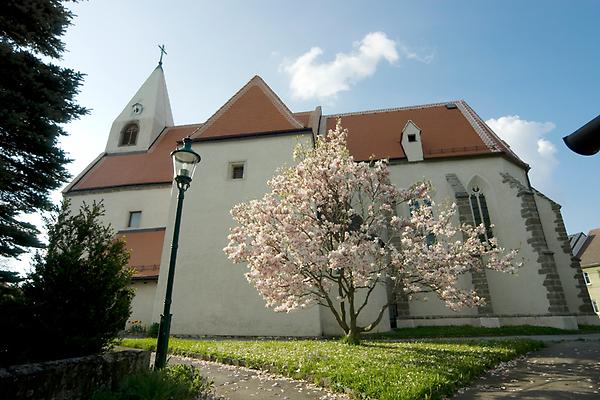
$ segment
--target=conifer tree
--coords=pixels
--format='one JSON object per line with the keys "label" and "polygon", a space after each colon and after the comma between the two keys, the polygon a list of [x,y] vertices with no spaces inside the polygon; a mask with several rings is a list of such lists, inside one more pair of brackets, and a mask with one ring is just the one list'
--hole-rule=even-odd
{"label": "conifer tree", "polygon": [[60,0],[4,0],[0,8],[0,257],[16,257],[31,247],[41,247],[36,227],[19,219],[20,214],[49,210],[52,205],[48,194],[63,184],[69,176],[64,166],[70,161],[58,144],[60,137],[67,134],[61,126],[86,113],[86,109],[77,104],[75,99],[82,81],[82,74],[71,69],[58,66],[47,60],[58,61],[64,51],[64,44],[61,39],[73,16]]}

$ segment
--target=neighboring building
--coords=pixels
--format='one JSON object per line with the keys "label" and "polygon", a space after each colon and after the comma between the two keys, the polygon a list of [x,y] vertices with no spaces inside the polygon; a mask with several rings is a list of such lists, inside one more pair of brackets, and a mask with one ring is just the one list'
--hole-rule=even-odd
{"label": "neighboring building", "polygon": [[[105,152],[90,164],[64,191],[75,209],[84,201],[104,199],[106,218],[128,242],[132,251],[131,264],[137,271],[133,284],[136,292],[131,318],[150,323],[158,320],[163,306],[176,192],[172,190],[172,168],[169,153],[186,135],[194,139],[194,150],[203,156],[185,200],[172,306],[174,334],[207,335],[265,335],[306,336],[338,333],[338,329],[328,310],[316,307],[286,314],[272,312],[244,276],[246,267],[230,263],[222,250],[233,222],[229,212],[234,204],[262,197],[267,189],[266,182],[280,166],[293,163],[292,152],[297,143],[312,144],[316,135],[324,135],[341,117],[343,126],[349,129],[348,148],[358,162],[372,158],[389,158],[392,182],[403,188],[424,177],[432,181],[438,203],[450,198],[458,204],[457,222],[485,223],[503,247],[518,249],[525,263],[516,276],[487,271],[463,277],[462,286],[473,287],[489,300],[487,306],[452,312],[436,298],[408,300],[381,286],[373,297],[372,311],[390,298],[396,299],[389,318],[379,324],[380,331],[396,325],[466,324],[490,326],[524,324],[576,328],[578,323],[594,323],[593,313],[579,264],[572,256],[559,205],[532,188],[527,175],[529,167],[504,144],[464,101],[339,114],[323,115],[319,106],[312,111],[292,113],[258,75],[245,85],[211,117],[203,123],[174,126],[162,67],[158,66],[112,124]],[[407,216],[410,210],[399,207],[397,213]]]}
{"label": "neighboring building", "polygon": [[590,230],[587,236],[582,233],[575,234],[570,236],[574,255],[579,258],[585,283],[590,296],[592,305],[595,312],[600,316],[600,228]]}

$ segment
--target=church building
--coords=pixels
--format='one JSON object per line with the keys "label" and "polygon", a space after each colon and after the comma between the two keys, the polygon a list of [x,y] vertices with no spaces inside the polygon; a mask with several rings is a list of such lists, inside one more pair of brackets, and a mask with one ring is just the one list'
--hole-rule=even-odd
{"label": "church building", "polygon": [[[111,126],[105,150],[64,189],[64,197],[69,198],[75,211],[82,203],[102,200],[106,209],[105,219],[126,241],[131,252],[130,265],[136,271],[132,283],[135,293],[130,320],[140,320],[146,325],[159,321],[163,307],[177,193],[170,153],[184,137],[192,137],[194,151],[202,156],[184,204],[173,296],[171,334],[185,335],[316,336],[340,333],[329,310],[317,306],[289,313],[277,313],[265,307],[265,302],[245,278],[246,265],[232,264],[223,252],[232,221],[229,211],[235,204],[262,197],[267,190],[266,183],[280,166],[293,164],[292,152],[297,143],[313,144],[316,137],[335,127],[338,117],[349,131],[348,148],[357,162],[373,158],[389,160],[392,183],[404,188],[419,180],[430,179],[435,189],[434,198],[438,204],[450,200],[458,205],[457,223],[486,224],[488,237],[495,236],[503,248],[518,249],[523,265],[515,275],[488,270],[463,277],[461,284],[473,288],[488,301],[485,306],[452,311],[434,296],[408,299],[382,286],[372,298],[372,313],[391,298],[390,315],[377,326],[382,332],[393,327],[464,324],[490,326],[530,324],[575,329],[580,324],[597,324],[578,260],[573,257],[560,210],[561,206],[532,187],[527,176],[530,166],[510,149],[463,100],[431,104],[335,114],[323,114],[321,106],[309,111],[292,112],[260,77],[255,76],[206,121],[189,125],[174,125],[163,68],[159,63]],[[407,216],[410,210],[398,207],[397,214]]]}

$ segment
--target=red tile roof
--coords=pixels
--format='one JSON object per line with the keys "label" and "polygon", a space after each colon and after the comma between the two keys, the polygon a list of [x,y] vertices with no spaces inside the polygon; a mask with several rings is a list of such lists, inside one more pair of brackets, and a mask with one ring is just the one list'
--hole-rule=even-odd
{"label": "red tile roof", "polygon": [[524,164],[487,126],[464,101],[452,102],[457,108],[447,108],[446,103],[391,109],[342,114],[328,115],[326,124],[327,130],[335,128],[337,119],[341,118],[343,127],[348,129],[348,146],[351,153],[357,161],[369,160],[371,157],[378,158],[400,159],[405,157],[400,141],[403,129],[408,121],[415,123],[421,130],[424,159],[496,153],[504,153],[520,164]]}
{"label": "red tile roof", "polygon": [[129,262],[129,266],[135,270],[134,279],[149,279],[158,278],[162,252],[165,230],[164,228],[155,228],[157,229],[132,231],[122,231],[117,234],[117,237],[124,238],[127,244],[127,248],[131,253]]}
{"label": "red tile roof", "polygon": [[255,76],[213,115],[206,122],[192,137],[204,139],[221,136],[244,135],[255,133],[296,130],[304,128],[304,125],[299,122],[279,98],[260,77]]}
{"label": "red tile roof", "polygon": [[[181,139],[190,135],[198,141],[299,130],[316,129],[310,125],[317,112],[291,113],[272,90],[259,77],[255,77],[203,124],[190,125],[166,128],[147,152],[105,154],[80,177],[67,187],[66,192],[133,185],[170,183],[172,178],[172,166],[169,154]],[[409,119],[420,128],[425,159],[492,154],[503,155],[524,168],[529,167],[516,156],[504,142],[500,140],[472,109],[463,101],[456,101],[457,108],[447,109],[446,103],[382,110],[330,115],[326,117],[326,129],[334,128],[337,117],[341,117],[343,126],[349,130],[348,147],[356,160],[366,160],[370,157],[400,159],[405,157],[400,143],[402,130]]]}
{"label": "red tile roof", "polygon": [[199,125],[189,125],[180,127],[166,128],[147,152],[105,154],[87,172],[67,190],[74,191],[130,185],[135,185],[153,183],[170,183],[173,175],[172,161],[169,155],[175,148],[178,141],[192,133]]}

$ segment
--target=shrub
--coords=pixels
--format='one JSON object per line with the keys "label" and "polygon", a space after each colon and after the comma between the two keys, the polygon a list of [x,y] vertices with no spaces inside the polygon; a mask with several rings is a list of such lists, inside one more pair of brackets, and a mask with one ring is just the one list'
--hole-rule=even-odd
{"label": "shrub", "polygon": [[128,333],[136,335],[144,335],[146,332],[146,327],[142,325],[142,321],[140,320],[133,320],[129,322],[129,327],[127,330]]}
{"label": "shrub", "polygon": [[200,398],[206,398],[210,392],[212,387],[212,383],[200,375],[200,371],[195,367],[188,365],[176,365],[157,371],[153,371],[149,370],[138,374],[133,375],[125,379],[114,392],[102,391],[96,393],[91,400],[190,400]]}
{"label": "shrub", "polygon": [[[98,353],[110,347],[111,342],[123,328],[130,313],[130,305],[133,294],[131,287],[131,270],[127,267],[129,255],[124,242],[115,238],[114,230],[100,221],[105,212],[101,203],[83,204],[78,213],[71,213],[69,202],[65,201],[61,209],[53,219],[47,222],[48,244],[45,254],[36,254],[33,265],[34,269],[23,287],[23,293],[33,322],[23,334],[31,337],[25,344],[27,348],[14,350],[30,353],[24,361],[40,361]],[[44,335],[44,340],[39,340],[40,333]]]}
{"label": "shrub", "polygon": [[158,337],[159,329],[159,323],[154,322],[154,323],[151,324],[147,330],[147,334],[149,337],[156,338]]}

